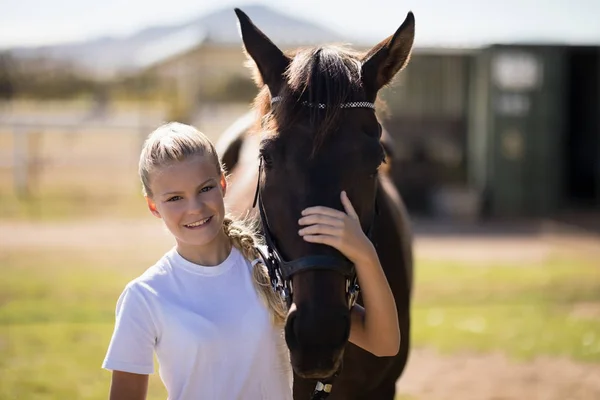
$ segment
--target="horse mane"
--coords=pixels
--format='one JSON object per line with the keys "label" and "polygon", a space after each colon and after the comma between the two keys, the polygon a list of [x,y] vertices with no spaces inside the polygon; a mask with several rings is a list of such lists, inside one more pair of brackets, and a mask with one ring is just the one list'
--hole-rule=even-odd
{"label": "horse mane", "polygon": [[[316,152],[327,136],[334,131],[342,111],[341,104],[354,101],[366,101],[361,78],[362,55],[343,46],[329,45],[295,50],[288,55],[292,60],[284,75],[286,80],[281,93],[282,99],[272,106],[269,88],[261,82],[256,66],[253,66],[255,79],[262,88],[253,103],[258,116],[254,131],[271,132],[281,131],[297,122],[299,118],[308,116],[308,120],[314,133],[313,144],[313,154]],[[303,106],[302,101],[313,105],[324,104],[325,108],[313,106]]]}

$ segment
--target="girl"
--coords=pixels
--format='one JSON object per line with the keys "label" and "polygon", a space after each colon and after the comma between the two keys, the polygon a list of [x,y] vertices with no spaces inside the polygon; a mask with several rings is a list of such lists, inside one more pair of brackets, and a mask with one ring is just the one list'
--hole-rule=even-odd
{"label": "girl", "polygon": [[[271,288],[266,268],[259,262],[252,231],[226,215],[224,203],[227,182],[213,144],[202,134],[190,126],[178,123],[168,123],[150,134],[141,152],[139,172],[150,213],[161,219],[175,238],[176,246],[165,254],[157,263],[127,285],[116,303],[116,326],[102,367],[113,371],[110,392],[110,400],[146,400],[149,374],[154,372],[153,351],[157,354],[161,376],[171,400],[292,399],[290,366],[282,330],[287,311],[280,297]],[[368,319],[364,318],[364,309],[354,306],[350,341],[379,356],[397,354],[400,339],[395,303],[373,246],[362,232],[355,211],[343,192],[341,197],[346,213],[322,207],[312,207],[305,210],[299,222],[304,240],[332,245],[355,263],[365,302],[369,305]],[[313,222],[322,215],[331,215],[329,226]],[[332,233],[331,225],[341,228]]]}

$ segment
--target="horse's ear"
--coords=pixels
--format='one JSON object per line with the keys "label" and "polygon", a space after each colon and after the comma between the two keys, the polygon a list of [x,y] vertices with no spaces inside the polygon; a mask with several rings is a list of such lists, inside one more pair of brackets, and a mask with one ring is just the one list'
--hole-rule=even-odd
{"label": "horse's ear", "polygon": [[413,13],[409,12],[405,20],[395,33],[372,48],[366,55],[363,60],[362,73],[364,86],[368,97],[374,98],[379,90],[384,86],[389,83],[396,74],[408,64],[414,40],[415,28],[415,21]]}
{"label": "horse's ear", "polygon": [[235,7],[235,12],[238,18],[239,23],[239,27],[245,50],[255,63],[262,80],[269,88],[272,95],[275,96],[281,87],[283,80],[283,75],[289,64],[290,60],[265,34],[256,27],[248,16],[244,12]]}

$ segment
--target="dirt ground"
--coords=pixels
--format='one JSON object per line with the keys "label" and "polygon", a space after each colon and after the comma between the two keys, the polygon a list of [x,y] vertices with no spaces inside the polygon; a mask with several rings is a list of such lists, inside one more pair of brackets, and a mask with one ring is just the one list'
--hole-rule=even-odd
{"label": "dirt ground", "polygon": [[[559,358],[540,358],[534,361],[523,363],[510,360],[501,354],[461,354],[449,356],[440,355],[429,349],[413,349],[407,370],[398,384],[399,394],[419,399],[436,400],[522,400],[526,399],[555,400],[591,400],[600,399],[600,365],[581,363]],[[165,231],[160,228],[160,221],[149,218],[135,221],[113,221],[107,220],[52,223],[0,222],[0,242],[3,249],[65,248],[118,250],[136,248],[141,252],[151,251],[160,253],[171,245],[171,240]],[[581,254],[600,255],[600,243],[598,237],[576,232],[560,236],[554,232],[540,235],[502,236],[467,235],[453,236],[418,234],[415,239],[416,257],[469,262],[478,265],[490,259],[497,261],[535,261],[545,258],[558,248],[566,248]],[[579,312],[600,317],[600,311],[583,308]],[[132,241],[140,245],[132,247]]]}
{"label": "dirt ground", "polygon": [[442,356],[428,349],[416,349],[412,351],[406,371],[397,386],[400,394],[413,396],[419,399],[436,400],[600,400],[600,365],[577,363],[566,359],[554,358],[539,358],[532,362],[521,363],[510,360],[501,354],[464,354],[448,356]]}

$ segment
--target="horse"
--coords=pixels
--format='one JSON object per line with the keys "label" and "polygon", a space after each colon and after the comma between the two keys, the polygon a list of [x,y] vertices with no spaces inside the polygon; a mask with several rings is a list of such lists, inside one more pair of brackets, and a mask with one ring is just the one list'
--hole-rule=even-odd
{"label": "horse", "polygon": [[[410,346],[410,311],[413,280],[412,234],[408,212],[386,169],[381,167],[386,155],[382,142],[382,128],[375,113],[377,94],[409,61],[414,38],[414,16],[410,11],[397,31],[362,55],[342,46],[328,45],[299,49],[285,54],[260,30],[244,12],[235,8],[245,53],[252,64],[259,91],[252,112],[217,143],[230,179],[226,201],[228,209],[235,213],[256,218],[267,243],[262,256],[269,269],[273,286],[287,299],[289,310],[284,331],[294,377],[293,390],[295,399],[308,399],[316,386],[333,400],[394,399],[396,384],[407,363]],[[363,229],[374,244],[396,302],[401,334],[399,353],[391,357],[378,357],[348,342],[350,324],[349,311],[354,303],[363,304],[353,265],[332,247],[304,242],[297,232],[301,209],[318,204],[342,210],[339,194],[342,189],[346,191],[358,215]],[[244,134],[252,121],[254,134]]]}

